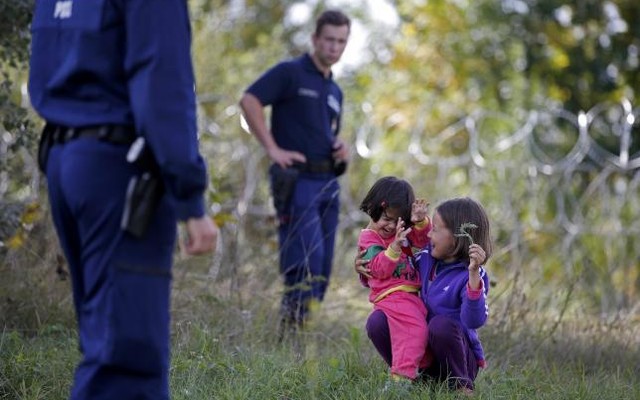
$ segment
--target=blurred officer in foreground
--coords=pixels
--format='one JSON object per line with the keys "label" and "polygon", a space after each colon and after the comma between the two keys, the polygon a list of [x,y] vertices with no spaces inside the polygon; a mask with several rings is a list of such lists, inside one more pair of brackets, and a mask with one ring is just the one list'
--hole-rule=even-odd
{"label": "blurred officer in foreground", "polygon": [[[338,10],[327,10],[318,17],[312,37],[313,51],[294,59],[281,62],[271,68],[248,87],[240,102],[248,126],[264,148],[272,162],[269,172],[272,193],[279,220],[280,269],[285,285],[281,308],[282,317],[281,332],[296,331],[303,325],[313,304],[321,302],[324,298],[331,274],[339,208],[339,185],[337,177],[345,172],[349,155],[348,145],[338,136],[342,114],[343,93],[334,80],[331,67],[339,61],[346,47],[350,31],[350,19]],[[263,108],[271,105],[271,125],[267,126]]]}
{"label": "blurred officer in foreground", "polygon": [[191,254],[203,254],[214,249],[219,230],[206,214],[203,195],[207,185],[206,167],[198,150],[194,80],[190,49],[190,26],[186,1],[182,0],[37,0],[32,25],[33,40],[28,91],[34,108],[46,122],[39,149],[40,168],[46,173],[53,221],[70,268],[82,359],[76,370],[71,399],[168,399],[171,263],[176,244],[177,220],[185,221],[188,238],[184,248]]}

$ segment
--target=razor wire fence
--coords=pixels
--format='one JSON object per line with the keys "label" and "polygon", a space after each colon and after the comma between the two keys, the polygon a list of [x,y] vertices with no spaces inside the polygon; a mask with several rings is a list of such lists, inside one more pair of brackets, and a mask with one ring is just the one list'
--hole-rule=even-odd
{"label": "razor wire fence", "polygon": [[[557,307],[568,299],[586,300],[590,307],[603,313],[633,307],[640,297],[640,201],[640,110],[626,100],[616,104],[602,104],[577,114],[553,106],[508,115],[482,109],[462,117],[438,132],[430,132],[424,121],[418,120],[407,135],[406,148],[389,149],[383,142],[385,131],[368,123],[357,129],[353,147],[356,167],[404,162],[403,177],[413,183],[418,193],[427,193],[432,206],[449,197],[470,196],[481,201],[490,215],[495,243],[494,255],[490,263],[498,291],[511,294],[520,291],[537,293],[541,306]],[[231,159],[227,168],[243,175],[237,181],[236,197],[229,200],[239,223],[226,227],[234,232],[226,236],[225,253],[220,255],[208,273],[218,276],[221,264],[230,263],[239,266],[230,275],[268,270],[277,271],[277,247],[274,224],[264,222],[273,218],[263,165],[265,155],[254,146],[234,142],[223,145]],[[367,221],[356,207],[369,186],[348,173],[342,180],[342,211],[336,251],[333,281],[352,280],[354,251],[357,234]],[[263,275],[256,291],[279,281],[275,271],[271,278]],[[383,169],[372,168],[372,181],[385,174]],[[237,276],[233,288],[248,284]]]}
{"label": "razor wire fence", "polygon": [[[555,297],[559,283],[566,288],[574,284],[581,288],[584,296],[590,296],[602,312],[629,307],[637,302],[640,286],[639,240],[640,224],[640,108],[634,108],[629,100],[624,100],[618,104],[601,104],[577,114],[555,107],[527,111],[515,116],[482,110],[466,115],[439,132],[429,132],[423,121],[417,121],[405,151],[413,160],[414,167],[407,169],[407,178],[416,183],[430,171],[437,197],[442,198],[464,195],[476,196],[487,207],[492,221],[498,251],[494,262],[500,274],[514,286],[528,287],[536,285]],[[398,157],[398,154],[388,154],[371,139],[376,135],[373,129],[361,129],[355,139],[359,155],[370,158]],[[442,148],[455,140],[459,149],[454,155],[442,156]]]}
{"label": "razor wire fence", "polygon": [[[637,306],[640,295],[640,109],[626,100],[616,104],[601,104],[577,114],[552,106],[507,115],[489,110],[479,110],[461,117],[437,132],[431,131],[424,120],[418,119],[403,139],[404,147],[389,148],[385,143],[385,131],[369,122],[355,128],[352,148],[354,152],[351,169],[341,180],[342,211],[335,256],[333,286],[354,281],[353,262],[357,234],[366,223],[366,217],[357,207],[372,182],[387,172],[382,165],[406,165],[401,169],[402,177],[413,183],[419,196],[424,193],[433,206],[449,197],[470,196],[482,201],[491,218],[495,249],[489,266],[497,286],[493,293],[534,292],[554,307],[568,296],[582,300],[603,313]],[[228,106],[222,115],[211,118],[201,111],[202,152],[211,167],[210,210],[223,218],[219,250],[205,270],[189,270],[203,285],[226,285],[228,293],[280,291],[276,225],[266,177],[266,159],[255,139],[238,128],[238,109]],[[7,145],[15,140],[5,133],[0,151],[8,156],[24,158],[24,182],[31,196],[20,196],[20,204],[29,203],[29,197],[39,197],[38,184],[41,180],[30,151],[9,152]],[[14,174],[4,169],[0,177],[0,198],[4,203],[13,204],[8,195],[15,185]],[[368,168],[368,178],[362,178],[362,168]]]}

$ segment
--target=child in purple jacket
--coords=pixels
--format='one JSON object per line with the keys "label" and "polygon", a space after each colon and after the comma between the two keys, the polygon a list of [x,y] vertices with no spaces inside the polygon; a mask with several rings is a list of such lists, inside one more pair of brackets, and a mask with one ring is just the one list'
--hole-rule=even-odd
{"label": "child in purple jacket", "polygon": [[[489,221],[486,212],[479,203],[469,198],[456,198],[444,202],[436,208],[432,222],[432,228],[429,234],[430,242],[416,257],[422,282],[421,297],[427,307],[429,336],[427,351],[433,355],[433,363],[422,371],[423,376],[447,382],[451,388],[471,394],[480,367],[485,367],[484,353],[476,330],[485,324],[488,314],[486,301],[489,285],[489,279],[481,263],[486,263],[492,252]],[[388,322],[384,313],[375,311],[368,317],[367,332],[374,346],[390,366],[392,361]],[[367,276],[370,271],[362,255],[356,262],[356,271]]]}

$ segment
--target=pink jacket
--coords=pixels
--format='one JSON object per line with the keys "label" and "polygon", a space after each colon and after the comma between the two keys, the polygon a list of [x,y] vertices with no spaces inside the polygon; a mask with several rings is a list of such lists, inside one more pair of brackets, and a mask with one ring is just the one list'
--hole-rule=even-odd
{"label": "pink jacket", "polygon": [[395,237],[383,239],[378,233],[370,229],[363,229],[358,240],[359,251],[367,250],[364,259],[371,260],[368,266],[371,271],[372,279],[359,275],[363,285],[371,289],[369,299],[372,303],[376,303],[391,293],[399,290],[409,292],[420,292],[421,282],[418,270],[409,259],[409,255],[418,250],[426,246],[429,242],[428,234],[431,228],[431,224],[429,220],[424,226],[414,225],[408,235],[409,247],[404,249],[399,254],[389,247]]}

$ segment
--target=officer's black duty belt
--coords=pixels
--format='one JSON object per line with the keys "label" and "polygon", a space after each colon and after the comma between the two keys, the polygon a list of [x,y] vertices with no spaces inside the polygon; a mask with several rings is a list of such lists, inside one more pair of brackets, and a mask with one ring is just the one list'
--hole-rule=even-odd
{"label": "officer's black duty belt", "polygon": [[99,140],[114,144],[123,145],[130,145],[135,141],[136,135],[133,126],[129,125],[105,125],[81,127],[69,127],[48,123],[45,128],[45,133],[50,134],[54,144],[62,144],[78,138],[95,138]]}
{"label": "officer's black duty belt", "polygon": [[333,173],[334,171],[334,161],[324,160],[325,161],[308,161],[305,163],[294,163],[292,167],[303,173],[318,173],[316,174]]}

